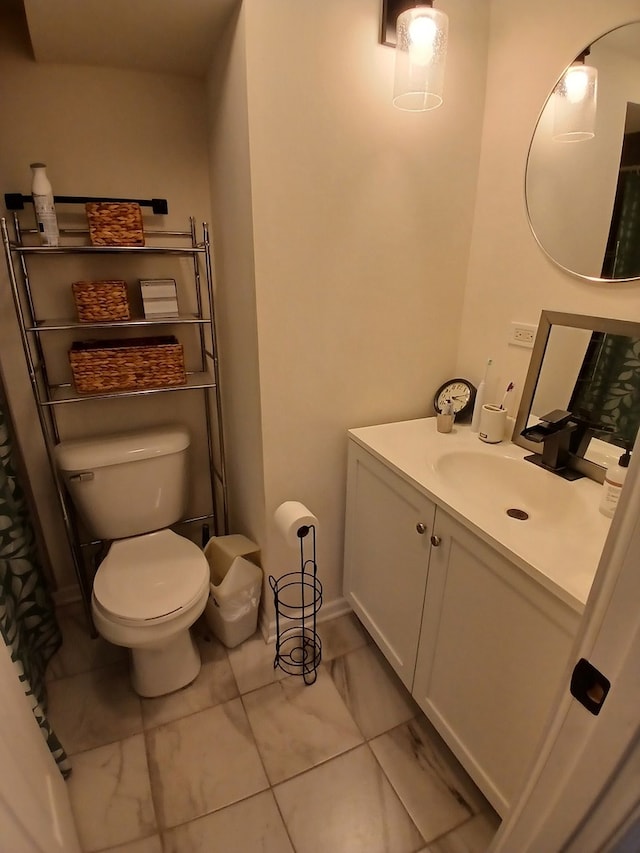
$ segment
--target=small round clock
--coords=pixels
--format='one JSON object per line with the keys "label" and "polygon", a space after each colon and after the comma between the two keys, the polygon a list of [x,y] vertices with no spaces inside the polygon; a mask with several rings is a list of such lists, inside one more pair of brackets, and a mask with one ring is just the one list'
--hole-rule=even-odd
{"label": "small round clock", "polygon": [[455,378],[447,381],[436,391],[433,402],[436,413],[443,413],[447,404],[447,400],[451,402],[452,411],[456,416],[456,420],[461,421],[467,420],[471,417],[476,395],[476,389],[474,385],[467,380],[462,378]]}

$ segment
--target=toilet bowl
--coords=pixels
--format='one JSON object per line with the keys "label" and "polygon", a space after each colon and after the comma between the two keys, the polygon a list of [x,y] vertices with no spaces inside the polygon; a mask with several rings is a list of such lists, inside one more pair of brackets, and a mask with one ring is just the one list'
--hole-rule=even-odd
{"label": "toilet bowl", "polygon": [[193,681],[200,671],[200,656],[189,629],[204,610],[208,597],[210,577],[208,563],[201,550],[193,543],[170,530],[167,529],[114,542],[95,575],[92,598],[92,613],[97,630],[108,642],[131,649],[131,677],[135,692],[144,697],[155,697],[178,690]]}
{"label": "toilet bowl", "polygon": [[188,432],[181,426],[169,426],[108,436],[62,442],[55,449],[56,461],[73,502],[88,530],[111,545],[95,576],[91,604],[96,629],[108,642],[131,649],[131,676],[135,692],[144,697],[159,696],[179,689],[195,679],[200,669],[200,656],[189,629],[204,610],[209,594],[210,573],[207,559],[197,545],[172,531],[169,526],[183,517],[186,504]]}

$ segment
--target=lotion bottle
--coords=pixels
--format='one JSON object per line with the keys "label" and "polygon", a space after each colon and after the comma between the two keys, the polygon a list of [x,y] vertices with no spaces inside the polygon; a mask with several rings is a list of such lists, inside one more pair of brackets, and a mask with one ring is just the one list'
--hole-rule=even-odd
{"label": "lotion bottle", "polygon": [[617,464],[610,466],[607,470],[603,486],[603,492],[599,508],[600,512],[606,516],[613,517],[615,512],[625,479],[631,456],[630,451],[625,449],[625,453],[621,455]]}
{"label": "lotion bottle", "polygon": [[32,182],[32,194],[37,224],[42,246],[58,246],[59,238],[59,232],[52,188],[46,173],[46,164],[40,163],[32,163],[30,167],[33,173]]}

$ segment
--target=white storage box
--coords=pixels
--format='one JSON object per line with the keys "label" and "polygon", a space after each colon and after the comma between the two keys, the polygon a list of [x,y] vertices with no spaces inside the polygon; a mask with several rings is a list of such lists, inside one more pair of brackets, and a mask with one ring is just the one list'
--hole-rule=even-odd
{"label": "white storage box", "polygon": [[255,543],[240,534],[212,538],[204,549],[210,568],[211,577],[210,592],[205,611],[206,622],[213,633],[227,648],[233,648],[255,633],[257,626],[258,610],[262,590],[263,572],[258,563],[259,549]]}
{"label": "white storage box", "polygon": [[179,316],[177,297],[176,282],[172,279],[153,279],[149,280],[139,280],[145,318],[150,319],[162,317],[170,317],[174,318]]}

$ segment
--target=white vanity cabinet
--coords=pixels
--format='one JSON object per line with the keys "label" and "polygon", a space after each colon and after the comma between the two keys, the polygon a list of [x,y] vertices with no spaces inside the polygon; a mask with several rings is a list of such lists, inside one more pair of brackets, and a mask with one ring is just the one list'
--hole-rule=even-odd
{"label": "white vanity cabinet", "polygon": [[438,507],[435,528],[437,546],[431,548],[423,619],[412,692],[419,705],[499,813],[504,816],[530,763],[558,688],[578,625],[580,615]]}
{"label": "white vanity cabinet", "polygon": [[356,444],[350,442],[348,468],[344,583],[344,593],[352,607],[408,690],[412,689],[424,601],[431,536],[433,532],[435,505],[417,490]]}
{"label": "white vanity cabinet", "polygon": [[498,812],[504,815],[511,804],[536,747],[556,692],[581,615],[430,499],[418,485],[352,439],[349,443],[344,593],[356,613],[418,704]]}

